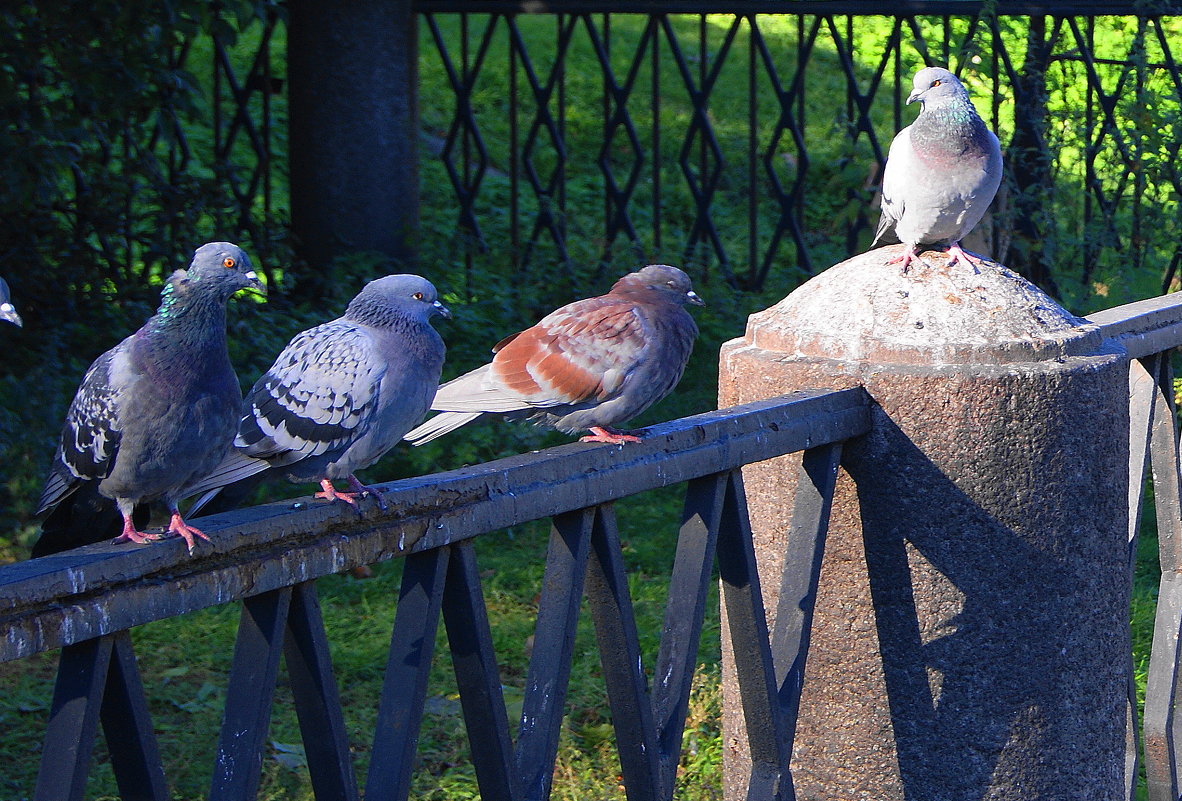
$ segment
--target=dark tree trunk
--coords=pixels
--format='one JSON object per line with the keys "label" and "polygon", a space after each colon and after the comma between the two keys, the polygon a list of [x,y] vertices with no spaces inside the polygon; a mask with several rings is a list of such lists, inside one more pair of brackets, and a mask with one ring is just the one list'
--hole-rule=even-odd
{"label": "dark tree trunk", "polygon": [[297,271],[296,296],[317,297],[333,278],[328,268],[333,259],[348,253],[377,252],[404,269],[413,265],[419,212],[417,109],[417,25],[410,0],[290,0],[288,50],[291,210],[296,256],[311,269]]}
{"label": "dark tree trunk", "polygon": [[1045,17],[1032,16],[1029,20],[1025,60],[1021,72],[1013,76],[1015,128],[1005,155],[1007,170],[1008,208],[1002,219],[1012,228],[1009,246],[1002,259],[1004,263],[1056,298],[1062,297],[1051,271],[1054,254],[1053,220],[1050,216],[1052,187],[1051,156],[1046,139],[1048,120],[1046,74],[1056,33],[1053,29],[1048,37]]}

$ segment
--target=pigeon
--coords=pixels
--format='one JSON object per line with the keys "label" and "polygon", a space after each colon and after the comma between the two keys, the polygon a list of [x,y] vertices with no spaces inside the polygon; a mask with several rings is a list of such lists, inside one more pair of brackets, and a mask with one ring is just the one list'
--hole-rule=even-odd
{"label": "pigeon", "polygon": [[[343,316],[297,334],[253,387],[244,402],[233,450],[209,475],[186,490],[186,494],[206,493],[188,510],[191,516],[207,505],[224,485],[240,484],[265,471],[280,472],[292,481],[318,481],[323,489],[315,497],[345,502],[357,508],[357,496],[370,493],[384,510],[387,506],[378,491],[361,483],[354,473],[378,461],[428,411],[440,379],[446,345],[429,321],[436,314],[451,318],[451,313],[438,299],[434,285],[418,275],[389,275],[369,282],[348,306]],[[347,480],[353,492],[337,491],[334,480]]]}
{"label": "pigeon", "polygon": [[500,414],[509,419],[526,418],[566,433],[592,432],[580,440],[616,444],[639,441],[639,437],[612,429],[615,424],[636,416],[673,390],[684,372],[699,330],[684,304],[704,305],[684,271],[668,265],[650,265],[618,280],[607,294],[562,306],[532,327],[504,339],[493,348],[494,360],[441,386],[431,406],[440,413],[406,435],[415,444],[423,444],[486,414]]}
{"label": "pigeon", "polygon": [[12,323],[18,327],[22,327],[23,323],[12,302],[8,285],[2,277],[0,277],[0,319]]}
{"label": "pigeon", "polygon": [[977,268],[958,242],[981,220],[997,192],[1002,176],[1001,144],[977,113],[963,85],[950,71],[937,67],[929,67],[916,72],[908,102],[921,101],[921,112],[915,121],[896,135],[890,148],[883,179],[881,219],[871,248],[897,240],[906,245],[905,252],[888,263],[901,263],[905,273],[910,262],[919,258],[916,254],[919,245],[946,245],[953,257],[949,265],[961,260]]}
{"label": "pigeon", "polygon": [[[234,244],[214,241],[197,249],[187,270],[177,270],[165,284],[159,309],[139,330],[96,359],[86,373],[69,408],[37,514],[59,511],[80,526],[87,514],[69,508],[72,495],[93,510],[97,495],[114,501],[123,520],[122,534],[115,541],[151,542],[163,535],[141,532],[133,520],[135,505],[161,499],[172,515],[166,532],[181,536],[192,553],[196,539],[208,539],[203,532],[185,523],[176,507],[183,488],[215,467],[230,449],[242,400],[240,386],[229,359],[226,338],[226,308],[229,297],[242,288],[264,291],[246,253]],[[42,554],[62,550],[55,541],[38,541],[35,551]],[[47,518],[41,540],[58,531]]]}

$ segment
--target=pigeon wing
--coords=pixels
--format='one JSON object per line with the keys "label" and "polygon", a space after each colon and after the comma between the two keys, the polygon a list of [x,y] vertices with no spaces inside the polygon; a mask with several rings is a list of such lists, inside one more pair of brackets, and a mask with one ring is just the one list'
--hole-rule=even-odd
{"label": "pigeon wing", "polygon": [[387,368],[369,334],[361,327],[340,319],[308,330],[295,337],[268,371],[255,385],[247,399],[235,445],[243,455],[267,460],[274,466],[291,464],[305,458],[344,450],[363,432],[378,405],[381,380]]}
{"label": "pigeon wing", "polygon": [[910,138],[910,125],[897,134],[891,144],[883,174],[881,198],[881,214],[872,248],[898,240],[894,226],[903,215],[908,180],[915,180],[911,166],[913,151]]}
{"label": "pigeon wing", "polygon": [[644,321],[632,303],[608,297],[600,297],[577,302],[553,313],[503,346],[493,361],[492,370],[501,385],[524,398],[552,403],[575,404],[590,400],[604,401],[619,392],[624,379],[637,363],[649,337]]}
{"label": "pigeon wing", "polygon": [[109,474],[121,440],[122,427],[117,406],[123,389],[112,378],[112,365],[121,349],[117,348],[100,356],[87,371],[68,410],[52,469],[39,503],[38,515],[67,496],[80,481],[100,480]]}

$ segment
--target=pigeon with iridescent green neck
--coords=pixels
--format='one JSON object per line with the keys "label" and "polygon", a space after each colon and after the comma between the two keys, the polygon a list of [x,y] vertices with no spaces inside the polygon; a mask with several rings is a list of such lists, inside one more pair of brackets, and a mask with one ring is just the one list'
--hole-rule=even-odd
{"label": "pigeon with iridescent green neck", "polygon": [[234,438],[241,401],[240,385],[229,360],[226,337],[226,308],[229,298],[242,288],[263,289],[245,252],[229,242],[212,242],[198,248],[187,270],[177,270],[165,285],[159,310],[136,332],[99,357],[87,371],[69,409],[37,514],[50,513],[34,552],[47,554],[59,549],[51,539],[72,536],[52,521],[58,511],[77,521],[69,506],[74,494],[93,502],[94,492],[76,492],[84,486],[116,504],[124,521],[119,540],[145,544],[163,535],[140,532],[131,517],[136,504],[162,499],[172,516],[167,531],[183,538],[192,552],[196,538],[207,539],[203,533],[185,523],[176,507],[183,488],[207,473],[226,455]]}
{"label": "pigeon with iridescent green neck", "polygon": [[881,217],[872,247],[898,240],[907,248],[889,263],[902,262],[903,272],[916,259],[919,245],[946,246],[953,257],[949,264],[959,261],[974,263],[958,243],[983,217],[997,192],[1003,174],[999,140],[978,115],[963,85],[950,71],[931,66],[916,73],[908,102],[921,101],[921,111],[915,122],[898,133],[891,146],[883,177]]}

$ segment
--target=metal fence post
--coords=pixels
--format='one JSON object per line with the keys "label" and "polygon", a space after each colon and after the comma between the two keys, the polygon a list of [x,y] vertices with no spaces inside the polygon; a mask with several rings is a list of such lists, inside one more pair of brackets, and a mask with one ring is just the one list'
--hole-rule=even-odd
{"label": "metal fence post", "polygon": [[[1122,799],[1129,659],[1127,538],[1128,428],[1127,360],[1123,351],[1021,278],[999,266],[947,268],[945,255],[931,252],[905,275],[878,250],[837,265],[750,320],[745,338],[725,344],[720,357],[720,406],[805,388],[864,385],[877,404],[872,432],[845,445],[822,570],[792,763],[798,798],[1039,800]],[[799,454],[744,468],[766,609],[776,611],[780,572],[788,542]],[[742,711],[736,707],[734,655],[723,650],[727,798],[737,798],[748,768]]]}
{"label": "metal fence post", "polygon": [[[413,240],[418,223],[417,22],[410,0],[354,0],[326,3],[315,0],[290,0],[289,8],[288,51],[291,216],[297,255],[317,272],[342,252],[375,251],[405,265],[413,261]],[[323,284],[332,277],[313,272]],[[317,279],[308,277],[311,290]]]}

